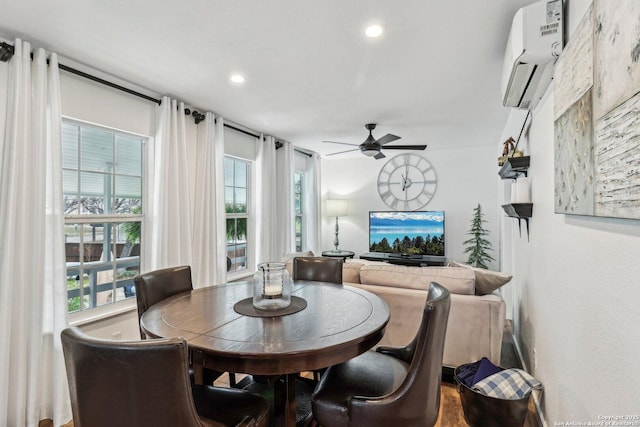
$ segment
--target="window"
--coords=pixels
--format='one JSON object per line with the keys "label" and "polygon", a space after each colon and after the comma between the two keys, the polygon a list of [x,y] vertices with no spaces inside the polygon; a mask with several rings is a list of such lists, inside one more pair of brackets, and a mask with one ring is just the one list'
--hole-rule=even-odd
{"label": "window", "polygon": [[225,185],[226,227],[228,270],[229,273],[239,272],[247,269],[248,264],[247,259],[248,252],[247,243],[247,227],[249,219],[249,203],[250,162],[229,156],[225,156],[224,161]]}
{"label": "window", "polygon": [[303,214],[303,207],[304,195],[303,191],[304,185],[304,179],[303,174],[299,172],[294,172],[294,193],[295,215],[294,227],[295,239],[295,252],[302,252],[303,231],[302,233],[304,219]]}
{"label": "window", "polygon": [[64,120],[62,125],[63,189],[65,216],[65,244],[67,275],[68,311],[74,312],[112,303],[135,296],[133,277],[139,272],[141,224],[143,213],[142,175],[145,138],[94,126]]}

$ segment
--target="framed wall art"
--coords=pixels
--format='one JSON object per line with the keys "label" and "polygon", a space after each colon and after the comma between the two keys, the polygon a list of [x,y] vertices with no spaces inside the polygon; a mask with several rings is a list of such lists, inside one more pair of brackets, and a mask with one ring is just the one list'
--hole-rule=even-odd
{"label": "framed wall art", "polygon": [[576,29],[555,66],[554,143],[555,178],[554,203],[556,213],[640,219],[640,3],[636,0],[595,0]]}

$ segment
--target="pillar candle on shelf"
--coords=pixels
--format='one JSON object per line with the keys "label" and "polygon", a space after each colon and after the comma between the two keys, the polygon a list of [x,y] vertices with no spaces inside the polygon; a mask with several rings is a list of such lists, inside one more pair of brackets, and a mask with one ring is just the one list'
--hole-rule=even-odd
{"label": "pillar candle on shelf", "polygon": [[513,180],[511,184],[510,199],[510,204],[517,203],[518,198],[517,197],[517,193],[518,187],[517,180]]}
{"label": "pillar candle on shelf", "polygon": [[516,203],[531,203],[530,188],[530,182],[528,177],[522,176],[516,180]]}

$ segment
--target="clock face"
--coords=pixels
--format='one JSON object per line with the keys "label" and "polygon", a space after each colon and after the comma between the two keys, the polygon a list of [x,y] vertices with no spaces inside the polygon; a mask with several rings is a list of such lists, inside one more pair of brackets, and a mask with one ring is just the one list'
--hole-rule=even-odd
{"label": "clock face", "polygon": [[435,193],[437,185],[437,179],[434,167],[422,156],[414,154],[401,154],[390,159],[381,169],[378,178],[377,186],[381,198],[387,206],[394,210],[418,210],[427,204]]}

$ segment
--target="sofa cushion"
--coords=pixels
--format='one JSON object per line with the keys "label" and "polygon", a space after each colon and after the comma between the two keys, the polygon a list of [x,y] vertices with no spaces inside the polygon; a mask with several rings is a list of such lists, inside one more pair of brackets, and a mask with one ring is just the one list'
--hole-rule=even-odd
{"label": "sofa cushion", "polygon": [[458,263],[454,261],[449,262],[449,266],[454,267],[460,267],[469,269],[473,271],[475,275],[475,291],[477,295],[485,295],[490,294],[494,291],[507,283],[512,279],[512,275],[507,275],[502,273],[475,267],[466,264]]}
{"label": "sofa cushion", "polygon": [[372,285],[385,286],[414,289],[429,290],[429,282],[436,282],[449,290],[452,294],[474,295],[475,291],[475,275],[473,271],[464,268],[448,267],[423,267],[407,266],[388,264],[371,264],[360,267],[360,283]]}
{"label": "sofa cushion", "polygon": [[343,282],[348,283],[356,283],[356,284],[360,283],[360,270],[364,263],[360,262],[360,260],[348,259],[343,263],[343,272],[342,274],[343,278]]}
{"label": "sofa cushion", "polygon": [[379,261],[374,261],[363,259],[346,259],[343,265],[343,283],[350,283],[357,284],[361,283],[360,278],[360,270],[362,266],[369,265],[387,265],[389,264]]}

